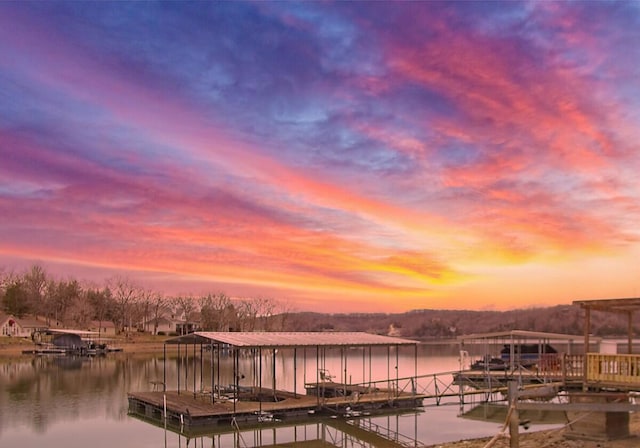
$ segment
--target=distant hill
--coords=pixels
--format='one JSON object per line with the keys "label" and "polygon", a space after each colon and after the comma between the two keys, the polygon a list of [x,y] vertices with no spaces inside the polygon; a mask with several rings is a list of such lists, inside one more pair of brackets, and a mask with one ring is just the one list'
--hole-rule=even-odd
{"label": "distant hill", "polygon": [[[583,335],[584,312],[580,307],[573,305],[559,305],[559,306],[500,311],[440,310],[424,309],[395,314],[372,313],[330,314],[307,312],[291,313],[286,317],[285,331],[364,331],[379,334],[386,334],[422,340],[449,338],[467,334],[514,330],[512,329]],[[627,316],[610,313],[592,312],[591,321],[592,335],[603,337],[627,336]],[[635,334],[640,331],[640,316],[635,316],[633,324]]]}

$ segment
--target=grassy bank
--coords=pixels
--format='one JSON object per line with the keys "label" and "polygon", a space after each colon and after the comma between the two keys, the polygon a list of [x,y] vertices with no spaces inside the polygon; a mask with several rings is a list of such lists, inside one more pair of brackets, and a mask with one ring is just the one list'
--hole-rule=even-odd
{"label": "grassy bank", "polygon": [[[116,348],[122,348],[126,351],[135,351],[136,353],[149,352],[162,352],[164,343],[167,338],[166,336],[157,336],[142,334],[136,334],[128,337],[122,336],[118,336],[109,340],[109,346]],[[22,350],[33,350],[36,346],[30,338],[0,337],[0,356],[14,356],[22,354]]]}

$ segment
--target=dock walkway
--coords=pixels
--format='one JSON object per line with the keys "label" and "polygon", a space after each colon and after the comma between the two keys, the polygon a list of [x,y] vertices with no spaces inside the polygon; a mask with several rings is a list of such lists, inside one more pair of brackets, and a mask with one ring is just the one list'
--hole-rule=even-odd
{"label": "dock walkway", "polygon": [[146,392],[135,392],[128,395],[130,412],[149,418],[162,420],[165,408],[168,424],[191,426],[214,425],[253,422],[258,422],[264,419],[284,419],[309,416],[310,414],[345,415],[355,412],[369,413],[394,408],[414,408],[421,405],[424,396],[407,393],[398,393],[387,390],[378,390],[367,393],[361,393],[344,396],[321,397],[312,395],[301,395],[293,396],[290,392],[262,390],[262,394],[278,397],[277,401],[249,401],[220,398],[212,403],[209,394],[193,394],[188,391]]}

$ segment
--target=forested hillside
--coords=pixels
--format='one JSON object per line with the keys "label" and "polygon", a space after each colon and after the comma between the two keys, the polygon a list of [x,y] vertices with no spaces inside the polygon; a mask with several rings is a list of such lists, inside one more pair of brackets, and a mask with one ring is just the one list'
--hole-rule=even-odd
{"label": "forested hillside", "polygon": [[[423,340],[454,337],[467,334],[512,330],[516,329],[582,335],[583,329],[584,311],[576,305],[561,305],[552,307],[525,309],[506,311],[426,310],[419,310],[397,314],[368,313],[354,314],[291,313],[286,319],[288,331],[364,331],[382,334],[387,334]],[[608,313],[592,312],[592,333],[597,336],[626,336],[627,328],[626,316]],[[634,319],[634,330],[636,335],[640,329],[640,315]]]}

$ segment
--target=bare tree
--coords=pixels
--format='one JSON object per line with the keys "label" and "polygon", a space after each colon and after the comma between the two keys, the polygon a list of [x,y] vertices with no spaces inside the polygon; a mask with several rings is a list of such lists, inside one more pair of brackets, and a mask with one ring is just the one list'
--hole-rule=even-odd
{"label": "bare tree", "polygon": [[270,330],[275,331],[285,331],[289,322],[289,319],[293,311],[293,307],[287,302],[280,302],[282,301],[276,303],[276,308],[275,313],[270,319]]}
{"label": "bare tree", "polygon": [[172,301],[177,309],[178,315],[184,322],[182,329],[183,335],[187,330],[186,326],[188,325],[192,314],[196,309],[196,304],[195,299],[191,296],[177,296],[172,299]]}
{"label": "bare tree", "polygon": [[150,290],[141,290],[138,298],[136,302],[137,313],[139,314],[139,321],[141,321],[143,331],[147,332],[151,315],[150,317],[154,296],[156,293]]}
{"label": "bare tree", "polygon": [[134,304],[140,293],[140,289],[132,283],[129,279],[120,276],[111,278],[108,282],[115,305],[115,320],[120,331],[125,331],[126,327],[128,334],[133,324]]}
{"label": "bare tree", "polygon": [[2,307],[5,312],[12,314],[18,317],[22,317],[30,311],[28,300],[28,295],[22,278],[17,276],[5,282],[4,291],[2,297]]}
{"label": "bare tree", "polygon": [[85,300],[90,303],[93,310],[93,318],[98,321],[98,327],[100,332],[102,332],[102,322],[114,321],[113,316],[115,307],[111,296],[111,292],[109,288],[100,289],[97,287],[90,287],[85,289]]}
{"label": "bare tree", "polygon": [[256,302],[258,309],[258,313],[262,322],[262,329],[265,331],[272,331],[273,322],[274,318],[273,317],[277,308],[277,302],[270,298],[257,298]]}
{"label": "bare tree", "polygon": [[223,331],[238,330],[242,328],[238,314],[238,307],[232,302],[231,298],[222,292],[216,294],[209,294],[200,299],[200,303],[203,328],[213,331]]}
{"label": "bare tree", "polygon": [[36,264],[31,267],[23,276],[23,283],[26,294],[27,304],[30,312],[36,313],[42,309],[43,303],[45,297],[48,281],[48,277],[43,267]]}
{"label": "bare tree", "polygon": [[165,317],[168,311],[169,300],[166,297],[159,293],[154,293],[151,299],[151,313],[153,321],[153,333],[154,335],[158,333],[158,324],[160,319]]}
{"label": "bare tree", "polygon": [[75,297],[68,310],[67,313],[68,320],[73,323],[74,328],[89,329],[93,316],[94,311],[91,303],[87,300],[85,295],[82,294]]}
{"label": "bare tree", "polygon": [[68,281],[61,281],[57,282],[53,281],[48,281],[48,298],[47,302],[49,310],[56,322],[65,320],[69,317],[67,314],[71,307],[80,299],[82,291],[79,283],[75,280],[70,280]]}
{"label": "bare tree", "polygon": [[11,277],[12,279],[12,274],[10,273],[5,272],[7,268],[3,267],[1,268],[0,269],[0,297],[3,297],[10,282]]}
{"label": "bare tree", "polygon": [[274,299],[262,297],[256,298],[249,298],[239,301],[237,305],[237,315],[239,326],[242,331],[254,331],[258,330],[265,331],[273,331],[275,324],[275,317],[278,307],[278,303]]}
{"label": "bare tree", "polygon": [[239,301],[236,308],[237,314],[238,330],[243,331],[254,331],[256,330],[259,312],[259,308],[260,304],[254,299],[244,299]]}

